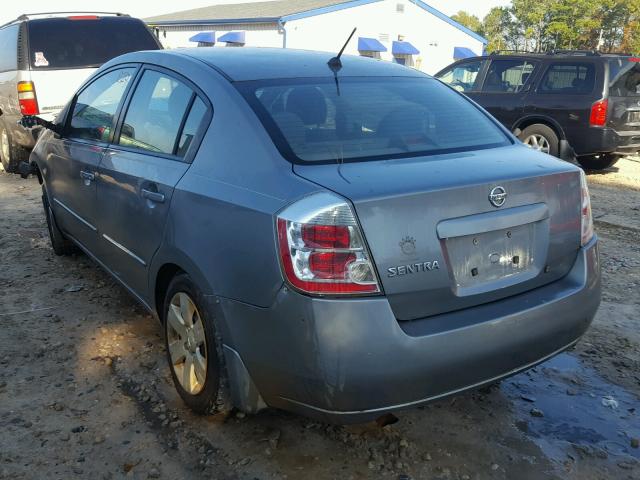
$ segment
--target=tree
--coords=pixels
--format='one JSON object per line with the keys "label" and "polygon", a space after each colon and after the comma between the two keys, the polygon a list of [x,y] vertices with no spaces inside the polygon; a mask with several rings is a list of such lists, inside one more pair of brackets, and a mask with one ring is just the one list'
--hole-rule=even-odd
{"label": "tree", "polygon": [[515,23],[514,23],[509,9],[505,7],[493,7],[483,20],[483,30],[485,38],[488,40],[487,51],[492,52],[500,50],[506,50],[510,49],[514,50],[518,49],[518,42]]}
{"label": "tree", "polygon": [[483,34],[483,27],[482,23],[478,17],[467,12],[462,10],[455,14],[451,18],[455,21],[475,32],[481,35]]}
{"label": "tree", "polygon": [[531,50],[537,52],[542,52],[545,48],[547,41],[546,35],[551,15],[550,9],[555,0],[514,0],[512,7],[512,14],[518,21],[520,29],[524,42],[524,50]]}

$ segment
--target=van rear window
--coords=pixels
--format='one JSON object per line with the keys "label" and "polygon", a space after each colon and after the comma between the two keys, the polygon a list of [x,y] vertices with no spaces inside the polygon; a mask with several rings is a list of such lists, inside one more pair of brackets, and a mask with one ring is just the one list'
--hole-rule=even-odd
{"label": "van rear window", "polygon": [[74,19],[70,18],[52,18],[31,20],[28,24],[28,32],[31,68],[35,70],[48,70],[97,67],[117,56],[134,51],[145,50],[157,50],[159,46],[152,34],[140,20],[126,17],[106,17]]}
{"label": "van rear window", "polygon": [[241,82],[236,85],[258,115],[283,156],[296,163],[316,162],[325,163],[390,159],[476,150],[508,145],[512,143],[498,125],[464,96],[453,92],[441,82],[428,78],[378,77],[344,77],[337,80],[329,77],[320,79],[290,79]]}
{"label": "van rear window", "polygon": [[624,97],[631,96],[640,96],[640,63],[638,59],[620,58],[609,60],[610,72],[610,96],[620,96]]}

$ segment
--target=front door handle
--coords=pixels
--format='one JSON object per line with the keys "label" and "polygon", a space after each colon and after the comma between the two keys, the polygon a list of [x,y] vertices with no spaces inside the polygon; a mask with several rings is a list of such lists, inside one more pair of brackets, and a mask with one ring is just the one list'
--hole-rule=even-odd
{"label": "front door handle", "polygon": [[141,189],[141,193],[143,197],[144,198],[156,203],[164,203],[165,199],[165,198],[164,194],[146,189]]}
{"label": "front door handle", "polygon": [[82,170],[81,172],[80,170],[80,176],[83,180],[85,185],[88,187],[95,178],[95,176],[93,173]]}

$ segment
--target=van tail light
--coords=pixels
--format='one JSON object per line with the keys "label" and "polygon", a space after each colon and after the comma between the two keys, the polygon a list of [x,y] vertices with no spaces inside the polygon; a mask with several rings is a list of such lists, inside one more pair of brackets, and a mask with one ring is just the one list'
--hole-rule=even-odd
{"label": "van tail light", "polygon": [[17,85],[18,98],[21,112],[22,115],[36,115],[40,114],[34,84],[30,81],[20,81]]}
{"label": "van tail light", "polygon": [[364,242],[363,235],[350,205],[343,199],[331,193],[319,193],[304,198],[283,210],[277,217],[277,227],[280,259],[285,279],[296,289],[306,293],[321,295],[380,294],[380,286],[372,263],[371,256]]}
{"label": "van tail light", "polygon": [[590,119],[590,126],[605,126],[607,121],[608,104],[608,100],[604,99],[594,103],[591,108]]}
{"label": "van tail light", "polygon": [[580,174],[581,192],[581,245],[584,246],[594,237],[594,229],[590,197],[585,173],[581,170]]}

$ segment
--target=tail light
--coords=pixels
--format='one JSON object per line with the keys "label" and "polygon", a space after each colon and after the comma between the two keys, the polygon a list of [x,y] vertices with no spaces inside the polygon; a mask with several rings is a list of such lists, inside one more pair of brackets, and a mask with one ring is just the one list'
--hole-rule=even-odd
{"label": "tail light", "polygon": [[593,238],[594,230],[591,205],[589,192],[585,173],[581,170],[580,174],[581,192],[581,245],[584,246]]}
{"label": "tail light", "polygon": [[607,98],[594,103],[591,108],[590,119],[590,126],[605,126],[607,121],[608,102]]}
{"label": "tail light", "polygon": [[18,98],[22,116],[23,115],[39,115],[39,109],[34,84],[30,81],[20,81],[17,85]]}
{"label": "tail light", "polygon": [[329,193],[318,193],[305,198],[289,206],[277,216],[278,241],[282,267],[286,279],[294,288],[307,293],[322,295],[373,294],[381,292],[368,249],[364,242],[363,235],[350,206],[341,198]]}

